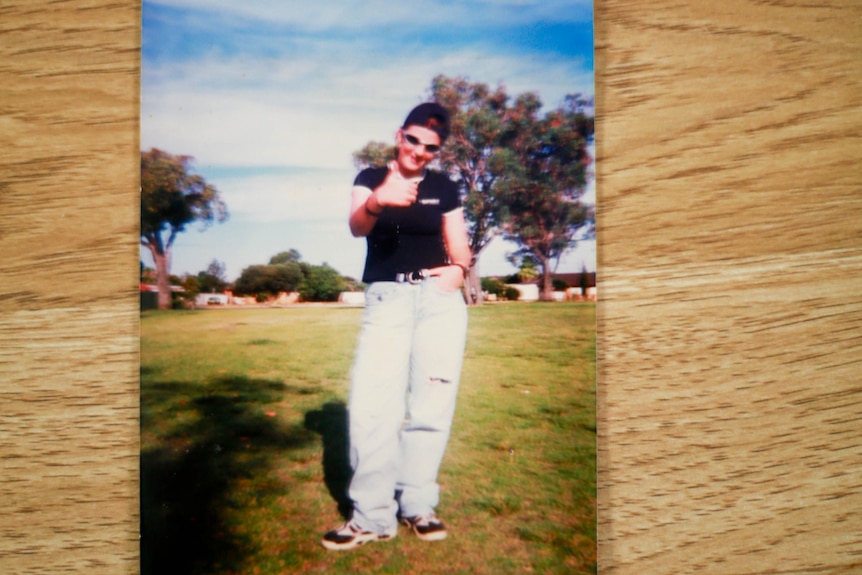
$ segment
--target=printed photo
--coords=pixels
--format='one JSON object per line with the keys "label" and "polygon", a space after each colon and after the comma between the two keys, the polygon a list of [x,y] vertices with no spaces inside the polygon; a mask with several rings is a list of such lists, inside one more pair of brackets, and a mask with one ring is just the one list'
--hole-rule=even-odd
{"label": "printed photo", "polygon": [[512,0],[324,2],[143,0],[142,13],[141,98],[141,566],[143,574],[422,573],[596,573],[596,316],[595,123],[592,2]]}

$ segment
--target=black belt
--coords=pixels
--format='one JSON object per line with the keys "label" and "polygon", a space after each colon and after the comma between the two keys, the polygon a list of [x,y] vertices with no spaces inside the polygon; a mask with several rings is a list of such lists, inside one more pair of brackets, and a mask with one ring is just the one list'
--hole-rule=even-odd
{"label": "black belt", "polygon": [[422,269],[416,271],[400,273],[396,273],[395,280],[396,283],[403,283],[418,284],[425,279],[431,277],[430,271],[427,269]]}

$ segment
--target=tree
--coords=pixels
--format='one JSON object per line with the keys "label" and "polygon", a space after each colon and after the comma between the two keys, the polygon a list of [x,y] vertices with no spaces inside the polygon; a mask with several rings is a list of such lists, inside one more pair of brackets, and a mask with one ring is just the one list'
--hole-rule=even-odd
{"label": "tree", "polygon": [[242,295],[249,295],[265,297],[274,296],[282,292],[296,292],[305,277],[299,262],[291,262],[285,264],[263,265],[253,265],[243,269],[240,276],[235,283],[235,293]]}
{"label": "tree", "polygon": [[217,260],[213,259],[206,270],[199,272],[196,277],[199,290],[198,293],[218,293],[222,292],[227,288],[228,284],[225,265]]}
{"label": "tree", "polygon": [[505,237],[520,244],[519,254],[533,257],[542,269],[540,288],[542,300],[552,299],[552,272],[562,253],[575,243],[576,234],[583,230],[592,231],[593,211],[579,201],[586,185],[587,168],[592,161],[587,151],[587,140],[592,133],[592,120],[582,115],[579,96],[570,96],[562,106],[540,118],[535,96],[520,96],[514,107],[516,112],[511,126],[512,138],[505,153],[508,157],[506,175],[497,182],[496,197],[502,207],[501,226]]}
{"label": "tree", "polygon": [[519,268],[516,274],[517,281],[512,283],[529,283],[539,277],[539,272],[537,268],[537,263],[535,257],[529,253],[521,253],[520,251],[509,255],[507,259],[513,265]]}
{"label": "tree", "polygon": [[195,299],[198,294],[202,292],[199,282],[198,276],[190,275],[185,275],[182,279],[181,284],[185,297],[192,301]]}
{"label": "tree", "polygon": [[485,84],[469,82],[466,78],[454,78],[438,75],[432,80],[431,97],[452,113],[450,137],[440,154],[440,164],[459,184],[467,222],[469,244],[473,256],[465,283],[465,293],[468,303],[474,305],[482,303],[482,293],[478,263],[481,252],[496,236],[500,221],[500,206],[495,197],[495,184],[508,168],[504,152],[509,138],[507,126],[510,122],[507,93],[502,85],[493,90]]}
{"label": "tree", "polygon": [[291,250],[281,252],[270,258],[269,264],[272,265],[282,264],[299,263],[301,260],[301,253],[294,249],[289,249]]}
{"label": "tree", "polygon": [[590,284],[588,272],[585,265],[582,265],[582,269],[580,275],[579,281],[579,285],[581,292],[582,297],[586,298],[588,287],[589,289],[589,282]]}
{"label": "tree", "polygon": [[171,250],[177,234],[184,231],[187,225],[195,221],[200,222],[203,230],[214,221],[224,222],[228,215],[227,208],[216,188],[205,181],[203,177],[192,172],[192,156],[174,155],[155,148],[147,152],[141,152],[141,244],[149,249],[156,267],[159,309],[171,309],[171,295],[169,278]]}
{"label": "tree", "polygon": [[225,267],[223,263],[213,259],[205,271],[201,271],[196,275],[186,274],[180,280],[180,284],[183,288],[184,296],[187,300],[193,301],[199,293],[218,293],[222,292],[227,288],[228,284],[226,277]]}
{"label": "tree", "polygon": [[305,277],[298,290],[300,295],[304,301],[337,301],[341,292],[345,291],[346,287],[346,283],[343,277],[332,267],[325,263],[318,266],[306,264],[304,267]]}
{"label": "tree", "polygon": [[155,270],[145,265],[142,260],[140,263],[140,283],[145,284],[156,284]]}
{"label": "tree", "polygon": [[[440,164],[460,184],[473,259],[464,291],[470,304],[482,303],[478,265],[480,253],[498,234],[521,245],[518,256],[530,255],[523,262],[539,263],[543,273],[543,286],[550,286],[551,263],[573,244],[571,239],[580,221],[589,219],[575,207],[586,181],[586,168],[591,161],[585,147],[587,139],[593,132],[593,120],[582,113],[591,103],[579,95],[567,96],[561,108],[541,118],[542,103],[537,95],[528,92],[512,99],[501,84],[493,90],[483,83],[472,83],[464,78],[452,78],[439,75],[432,80],[431,97],[453,113],[450,138],[440,155]],[[571,187],[564,192],[565,199],[548,197],[529,206],[513,191],[515,180],[522,184],[533,178],[550,177],[550,183]],[[547,232],[557,239],[551,243],[553,249],[543,249],[524,223],[531,212],[539,219],[558,219],[571,222],[572,230],[560,223]],[[541,149],[547,166],[567,165],[567,170],[558,170],[550,175],[537,170],[536,153],[530,154],[534,148]],[[548,142],[538,140],[550,124],[555,130]],[[550,299],[552,290],[548,287],[542,291]]]}
{"label": "tree", "polygon": [[506,284],[501,280],[489,277],[483,277],[481,280],[481,287],[483,291],[496,296],[499,298],[503,298],[505,294]]}
{"label": "tree", "polygon": [[379,142],[369,142],[360,150],[353,153],[353,158],[356,168],[360,170],[369,167],[381,167],[386,166],[389,161],[394,159],[396,155],[396,147],[393,145],[389,145]]}

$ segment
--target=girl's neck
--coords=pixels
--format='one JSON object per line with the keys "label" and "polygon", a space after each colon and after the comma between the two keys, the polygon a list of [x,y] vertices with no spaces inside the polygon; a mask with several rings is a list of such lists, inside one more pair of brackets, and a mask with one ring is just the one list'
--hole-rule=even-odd
{"label": "girl's neck", "polygon": [[420,170],[414,173],[414,172],[406,170],[397,161],[393,161],[390,165],[390,170],[396,171],[403,179],[408,180],[420,180],[424,179],[426,171],[424,167]]}

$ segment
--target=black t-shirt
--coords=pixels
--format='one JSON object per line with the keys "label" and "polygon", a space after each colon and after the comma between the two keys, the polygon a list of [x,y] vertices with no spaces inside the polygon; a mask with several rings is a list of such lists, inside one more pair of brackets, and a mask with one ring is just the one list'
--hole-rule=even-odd
{"label": "black t-shirt", "polygon": [[[373,229],[367,237],[367,254],[362,281],[369,283],[376,281],[394,281],[396,273],[403,273],[445,265],[448,259],[442,234],[443,215],[460,207],[460,200],[456,184],[447,176],[439,172],[428,170],[418,187],[417,201],[409,207],[384,207]],[[383,183],[388,173],[388,167],[366,169],[359,173],[354,182],[354,186],[363,186],[373,191]]]}

